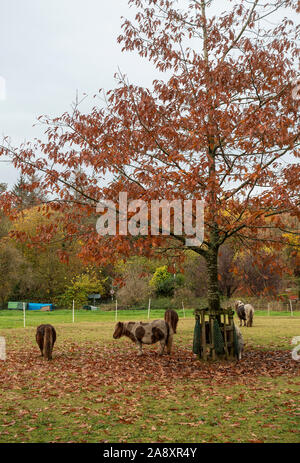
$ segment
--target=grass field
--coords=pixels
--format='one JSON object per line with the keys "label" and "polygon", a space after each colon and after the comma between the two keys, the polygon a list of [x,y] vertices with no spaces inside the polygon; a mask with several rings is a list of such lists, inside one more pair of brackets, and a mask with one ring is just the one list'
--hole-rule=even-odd
{"label": "grass field", "polygon": [[[57,310],[52,312],[26,311],[26,326],[33,326],[35,327],[42,323],[61,324],[72,323],[72,310]],[[75,311],[75,323],[88,322],[106,322],[115,321],[115,311],[89,311],[80,309]],[[23,312],[19,310],[0,310],[0,328],[14,328],[23,327]],[[122,321],[129,320],[147,320],[148,313],[147,310],[119,310],[117,314],[117,319]],[[294,316],[291,317],[290,312],[274,311],[270,311],[270,317],[277,317],[291,319],[300,317],[300,312],[294,312]],[[151,309],[150,314],[150,319],[163,318],[165,310],[163,309]],[[267,317],[269,313],[265,310],[257,310],[255,313],[255,317]],[[193,318],[193,310],[188,308],[185,312],[185,318]],[[178,310],[179,317],[183,318],[184,314],[182,310]]]}
{"label": "grass field", "polygon": [[[300,313],[291,318],[288,314],[267,317],[265,313],[256,313],[253,328],[241,327],[246,344],[242,362],[201,363],[192,353],[194,320],[187,310],[186,319],[180,318],[172,355],[159,357],[157,353],[158,346],[144,346],[144,357],[138,358],[135,345],[127,339],[113,340],[112,335],[115,322],[113,313],[77,311],[73,325],[71,311],[59,311],[50,313],[26,312],[28,326],[24,330],[22,312],[0,311],[0,336],[5,336],[7,347],[7,361],[0,361],[0,442],[188,442],[299,442],[300,414],[299,401],[300,363],[291,358],[291,338],[300,335]],[[35,326],[49,322],[55,326],[58,335],[52,362],[43,361],[35,341]],[[146,312],[119,311],[118,316],[121,320],[147,320]],[[163,313],[152,311],[151,318],[161,318]]]}

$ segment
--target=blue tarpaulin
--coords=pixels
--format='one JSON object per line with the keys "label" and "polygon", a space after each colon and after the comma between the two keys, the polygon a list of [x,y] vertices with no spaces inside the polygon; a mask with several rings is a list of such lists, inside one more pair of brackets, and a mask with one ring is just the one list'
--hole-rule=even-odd
{"label": "blue tarpaulin", "polygon": [[44,309],[42,310],[47,310],[47,309],[51,311],[53,310],[53,304],[49,303],[28,303],[27,310],[39,310]]}

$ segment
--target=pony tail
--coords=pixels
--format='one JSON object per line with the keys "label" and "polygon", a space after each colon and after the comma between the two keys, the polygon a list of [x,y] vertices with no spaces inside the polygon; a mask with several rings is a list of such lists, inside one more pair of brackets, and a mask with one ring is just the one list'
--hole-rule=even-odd
{"label": "pony tail", "polygon": [[50,326],[46,326],[45,329],[44,335],[43,352],[44,358],[47,358],[49,361],[52,357],[52,348],[53,344],[52,329]]}
{"label": "pony tail", "polygon": [[167,347],[169,345],[170,335],[170,327],[168,322],[166,322],[167,334],[165,343]]}
{"label": "pony tail", "polygon": [[165,311],[165,313],[164,318],[166,323],[170,326],[174,333],[176,333],[177,326],[178,322],[178,315],[176,311],[172,309],[169,309]]}

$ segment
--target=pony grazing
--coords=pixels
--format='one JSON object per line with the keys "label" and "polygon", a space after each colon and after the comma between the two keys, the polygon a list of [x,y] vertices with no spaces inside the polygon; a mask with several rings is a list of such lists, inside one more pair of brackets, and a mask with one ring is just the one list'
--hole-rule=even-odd
{"label": "pony grazing", "polygon": [[246,318],[245,307],[241,300],[237,301],[236,301],[235,305],[235,309],[238,317],[240,321],[240,326],[242,326],[242,322],[244,321],[244,326],[246,326]]}
{"label": "pony grazing", "polygon": [[52,353],[54,344],[56,340],[56,333],[55,329],[52,325],[48,324],[43,324],[39,326],[38,325],[36,332],[36,341],[40,349],[41,353],[42,356],[48,360],[52,360]]}
{"label": "pony grazing", "polygon": [[246,319],[246,325],[247,327],[251,327],[253,326],[254,308],[251,304],[247,304],[245,305]]}
{"label": "pony grazing", "polygon": [[253,326],[254,309],[252,305],[250,304],[245,304],[241,301],[237,301],[235,304],[235,308],[239,319],[240,321],[240,326],[242,326],[242,321],[244,321],[244,326],[251,327]]}
{"label": "pony grazing", "polygon": [[149,323],[137,322],[126,322],[128,323],[119,322],[116,324],[113,336],[114,339],[118,339],[125,335],[137,344],[139,350],[138,354],[140,357],[143,353],[141,345],[146,344],[150,345],[159,342],[161,347],[159,355],[163,354],[165,347],[167,348],[167,354],[171,353],[172,342],[174,333],[172,327],[165,320],[155,320]]}
{"label": "pony grazing", "polygon": [[179,318],[177,313],[176,311],[172,309],[169,309],[165,311],[164,318],[167,323],[171,326],[174,333],[176,334],[176,331]]}

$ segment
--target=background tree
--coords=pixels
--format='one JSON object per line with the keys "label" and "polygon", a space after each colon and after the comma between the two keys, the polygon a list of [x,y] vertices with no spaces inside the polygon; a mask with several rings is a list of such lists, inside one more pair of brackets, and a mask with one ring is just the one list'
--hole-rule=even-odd
{"label": "background tree", "polygon": [[[80,244],[76,241],[64,241],[64,232],[59,221],[59,213],[47,214],[47,208],[36,206],[18,213],[13,223],[13,232],[10,241],[21,254],[27,263],[28,269],[24,276],[26,283],[16,288],[15,295],[16,298],[35,301],[48,301],[56,298],[64,292],[66,287],[75,276],[84,270],[84,266],[77,255],[80,249]],[[70,259],[66,262],[59,258],[66,250]],[[41,238],[46,234],[51,234],[51,241]]]}
{"label": "background tree", "polygon": [[244,275],[243,269],[238,269],[241,271],[234,271],[235,269],[236,261],[235,263],[236,251],[232,243],[226,243],[220,248],[219,255],[219,288],[221,293],[228,299],[232,297],[235,292],[239,287],[241,283],[241,276]]}
{"label": "background tree", "polygon": [[259,259],[256,259],[248,249],[246,252],[239,252],[237,255],[234,267],[234,273],[239,276],[240,283],[239,290],[248,295],[257,296],[258,294],[268,296],[275,296],[280,291],[281,287],[282,276],[288,270],[282,256],[282,252],[267,248],[261,249]]}
{"label": "background tree", "polygon": [[[97,236],[93,224],[82,221],[83,215],[93,217],[97,201],[104,199],[118,200],[119,191],[128,191],[128,199],[202,199],[206,202],[204,243],[191,249],[204,258],[207,266],[209,308],[218,310],[220,306],[218,271],[219,248],[233,236],[254,254],[268,244],[279,250],[284,244],[291,245],[283,234],[297,232],[286,227],[283,215],[288,212],[291,217],[299,217],[299,124],[298,101],[292,97],[297,70],[299,29],[290,18],[300,11],[298,2],[287,0],[249,2],[245,0],[226,2],[226,12],[213,16],[213,1],[187,0],[181,10],[175,0],[130,0],[129,4],[136,7],[137,13],[133,21],[125,20],[119,41],[125,51],[137,51],[141,57],[150,60],[159,71],[166,72],[165,80],[156,80],[150,89],[130,84],[120,73],[118,87],[104,95],[108,105],[93,109],[89,114],[82,114],[76,104],[72,111],[52,120],[46,120],[48,141],[14,148],[5,144],[0,154],[10,155],[13,165],[29,176],[39,171],[42,187],[56,197],[56,206],[64,212],[62,216],[69,236],[80,235],[83,243],[82,258],[99,263],[135,253],[149,255],[159,247],[170,246],[170,239],[164,240],[160,237]],[[185,247],[185,237],[172,234],[172,248],[180,253]],[[280,25],[271,26],[274,13],[281,18]],[[107,175],[111,181],[103,187],[103,179]]]}
{"label": "background tree", "polygon": [[46,196],[41,187],[40,183],[40,179],[35,174],[28,176],[21,175],[12,190],[12,192],[15,198],[15,205],[17,209],[21,210],[33,207],[37,205],[41,204],[46,201]]}
{"label": "background tree", "polygon": [[157,296],[172,296],[175,288],[178,287],[183,286],[184,282],[184,277],[181,273],[173,274],[169,272],[167,266],[162,266],[157,268],[153,276],[150,281],[150,285]]}
{"label": "background tree", "polygon": [[[290,278],[287,278],[286,284],[291,283],[295,285],[297,289],[298,294],[298,298],[300,301],[300,233],[294,234],[296,233],[289,233],[285,236],[293,246],[287,246],[285,249],[286,264],[290,272]],[[295,217],[292,221],[294,222],[291,228],[295,229],[300,230],[299,222]],[[292,218],[288,217],[285,219],[290,222]]]}
{"label": "background tree", "polygon": [[7,184],[3,183],[0,183],[0,194],[6,191],[7,187]]}
{"label": "background tree", "polygon": [[104,283],[103,279],[101,279],[92,271],[88,271],[85,273],[74,277],[70,285],[68,285],[64,293],[57,299],[60,305],[65,308],[71,308],[74,300],[76,308],[82,308],[82,306],[88,302],[88,294],[100,294],[102,297],[105,293],[103,282]]}
{"label": "background tree", "polygon": [[13,246],[9,243],[7,239],[1,239],[0,242],[0,308],[5,308],[6,303],[14,292],[16,286],[22,286],[24,283],[24,272],[26,268],[26,264],[23,259],[21,253]]}
{"label": "background tree", "polygon": [[129,306],[140,304],[145,302],[149,296],[150,292],[149,283],[149,274],[142,271],[140,267],[133,265],[133,261],[129,261],[129,262],[125,267],[122,273],[122,285],[117,292],[117,297],[120,303]]}
{"label": "background tree", "polygon": [[[9,219],[3,212],[0,207],[0,239],[6,236],[7,236],[8,233],[11,226]],[[6,191],[6,185],[0,183],[0,195],[1,193],[1,185],[2,185],[2,192]]]}
{"label": "background tree", "polygon": [[187,251],[183,265],[183,269],[186,281],[187,288],[191,290],[196,297],[202,297],[206,296],[207,292],[207,268],[205,259],[201,256],[197,254],[192,251]]}

